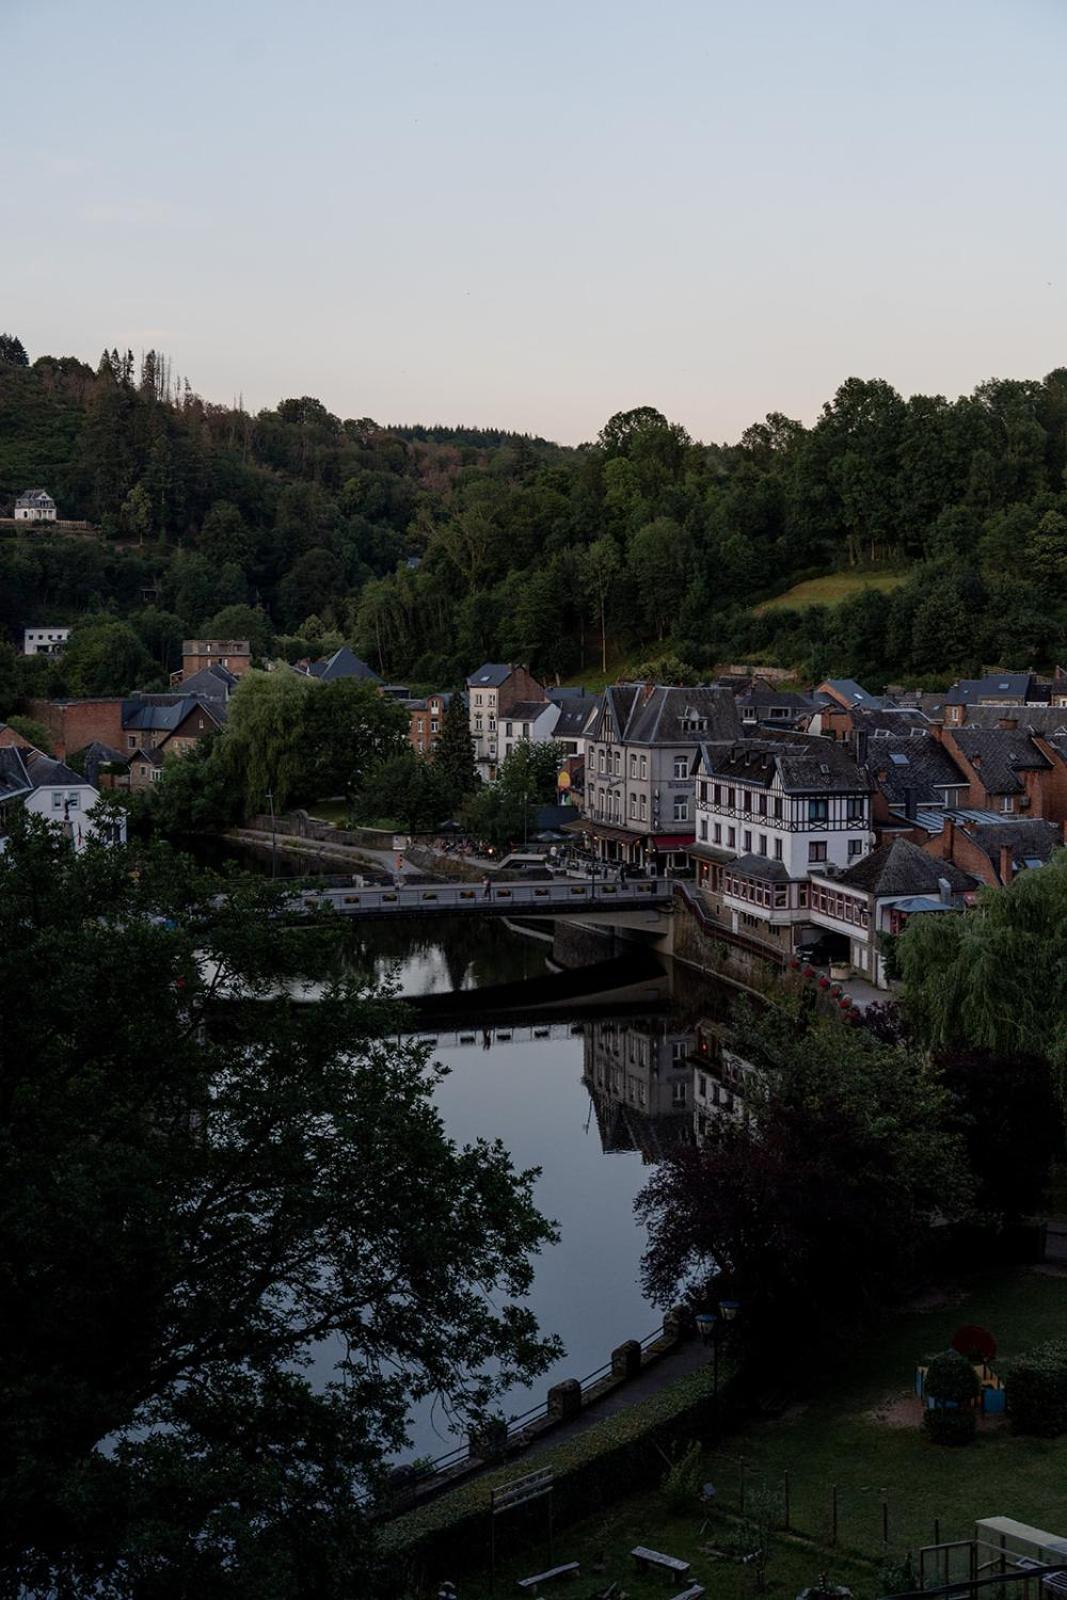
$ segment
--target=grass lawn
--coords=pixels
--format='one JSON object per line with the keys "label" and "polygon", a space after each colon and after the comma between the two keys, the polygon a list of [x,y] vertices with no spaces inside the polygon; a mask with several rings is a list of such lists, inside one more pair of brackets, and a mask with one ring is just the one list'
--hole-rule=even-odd
{"label": "grass lawn", "polygon": [[779,609],[803,610],[818,605],[832,606],[870,589],[886,592],[906,582],[907,573],[850,572],[846,571],[832,573],[796,584],[786,592],[754,608],[756,615]]}
{"label": "grass lawn", "polygon": [[[960,1324],[976,1321],[992,1329],[1002,1355],[1010,1356],[1067,1330],[1067,1278],[1022,1270],[973,1283],[936,1308],[900,1317],[781,1418],[752,1424],[706,1455],[703,1475],[717,1486],[716,1512],[704,1538],[700,1537],[701,1513],[673,1517],[655,1490],[617,1501],[601,1517],[566,1529],[556,1539],[556,1560],[581,1560],[582,1580],[564,1591],[582,1599],[617,1579],[631,1600],[663,1600],[686,1585],[637,1574],[627,1552],[638,1543],[693,1561],[693,1575],[718,1600],[745,1600],[755,1592],[752,1568],[704,1553],[703,1545],[721,1546],[744,1532],[738,1515],[742,1465],[749,1511],[761,1495],[779,1497],[785,1472],[790,1476],[791,1532],[779,1531],[772,1540],[766,1591],[786,1598],[827,1571],[865,1600],[881,1595],[883,1492],[889,1506],[889,1550],[893,1560],[934,1540],[935,1517],[943,1540],[971,1537],[975,1518],[1004,1514],[1067,1535],[1067,1438],[1050,1441],[1014,1436],[1004,1424],[981,1424],[976,1445],[956,1450],[928,1442],[906,1403],[917,1358],[945,1347]],[[497,1592],[513,1591],[515,1578],[540,1570],[546,1551],[534,1549],[500,1564]],[[489,1597],[485,1574],[468,1576],[460,1585],[462,1600]],[[838,1486],[838,1541],[830,1548],[831,1488]],[[788,1363],[788,1337],[783,1338],[782,1361]],[[604,1554],[604,1574],[591,1572]]]}

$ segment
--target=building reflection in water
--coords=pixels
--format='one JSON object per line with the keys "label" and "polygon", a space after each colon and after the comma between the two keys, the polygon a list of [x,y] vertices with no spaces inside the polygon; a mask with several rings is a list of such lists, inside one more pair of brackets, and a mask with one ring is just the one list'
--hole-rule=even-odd
{"label": "building reflection in water", "polygon": [[658,1162],[680,1145],[703,1143],[716,1119],[744,1116],[747,1081],[756,1069],[737,1051],[734,1033],[723,1021],[702,1017],[685,1027],[677,1017],[588,1022],[583,1027],[583,1082],[589,1094],[604,1153],[638,1151],[645,1163]]}
{"label": "building reflection in water", "polygon": [[675,1146],[693,1141],[691,1094],[695,1037],[691,1029],[681,1029],[676,1019],[651,1018],[638,1020],[589,1022],[584,1027],[583,1082],[589,1092],[604,1152],[639,1151],[644,1162],[661,1161]]}

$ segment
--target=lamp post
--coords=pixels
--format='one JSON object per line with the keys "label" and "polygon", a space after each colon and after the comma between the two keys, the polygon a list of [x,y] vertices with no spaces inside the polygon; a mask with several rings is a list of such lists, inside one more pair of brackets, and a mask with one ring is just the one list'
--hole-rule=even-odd
{"label": "lamp post", "polygon": [[271,822],[271,843],[272,847],[271,858],[272,870],[271,875],[273,880],[276,876],[276,832],[273,790],[268,790],[265,795],[268,800]]}
{"label": "lamp post", "polygon": [[723,1299],[718,1304],[718,1313],[700,1313],[695,1318],[697,1329],[704,1344],[712,1343],[713,1348],[713,1398],[717,1401],[719,1386],[720,1356],[720,1346],[731,1324],[736,1320],[741,1307],[740,1301]]}

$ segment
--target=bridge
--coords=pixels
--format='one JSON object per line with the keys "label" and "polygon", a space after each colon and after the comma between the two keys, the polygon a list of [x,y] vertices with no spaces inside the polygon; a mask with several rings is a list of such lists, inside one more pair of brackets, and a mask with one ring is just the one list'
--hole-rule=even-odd
{"label": "bridge", "polygon": [[331,908],[342,915],[363,918],[435,915],[485,915],[554,917],[579,914],[584,917],[668,908],[672,900],[672,884],[666,880],[635,880],[624,884],[559,878],[548,882],[512,882],[484,885],[443,883],[298,890],[292,899],[309,909]]}

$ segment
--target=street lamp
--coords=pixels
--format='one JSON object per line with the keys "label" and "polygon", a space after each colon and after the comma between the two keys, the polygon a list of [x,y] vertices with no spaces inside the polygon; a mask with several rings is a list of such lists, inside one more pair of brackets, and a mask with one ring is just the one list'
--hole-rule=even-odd
{"label": "street lamp", "polygon": [[713,1344],[713,1397],[717,1400],[719,1386],[720,1348],[723,1339],[731,1324],[736,1320],[742,1304],[735,1300],[721,1300],[718,1305],[718,1314],[710,1313],[700,1313],[695,1318],[696,1326],[703,1344]]}
{"label": "street lamp", "polygon": [[271,875],[273,880],[276,876],[276,825],[273,790],[267,790],[264,795],[268,799],[271,822],[271,834],[272,852],[271,856],[272,870]]}

